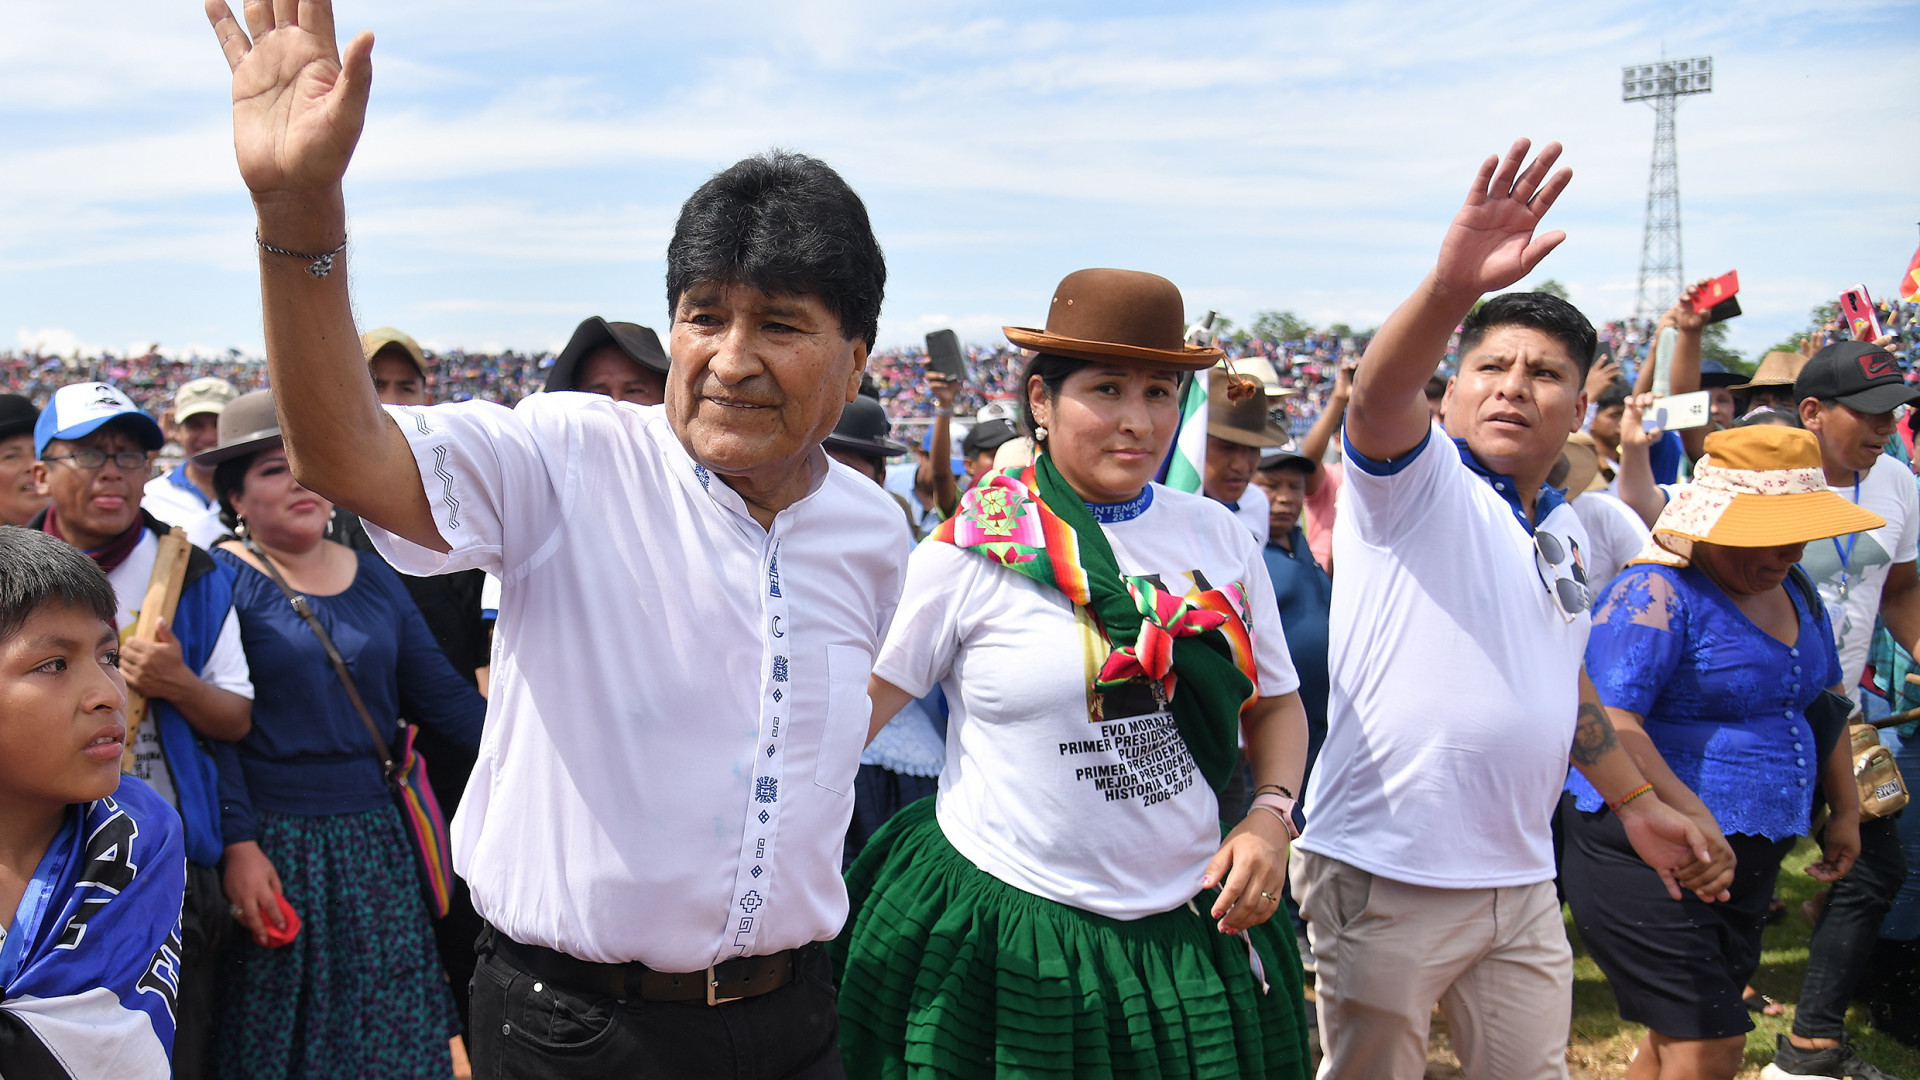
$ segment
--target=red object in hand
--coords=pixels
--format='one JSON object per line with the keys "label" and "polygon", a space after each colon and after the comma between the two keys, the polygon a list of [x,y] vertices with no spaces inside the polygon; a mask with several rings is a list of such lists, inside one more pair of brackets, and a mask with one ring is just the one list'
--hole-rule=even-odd
{"label": "red object in hand", "polygon": [[1739,291],[1739,283],[1737,271],[1729,272],[1702,285],[1693,302],[1694,311],[1703,314],[1708,313],[1716,306],[1735,296]]}
{"label": "red object in hand", "polygon": [[278,948],[292,943],[298,935],[301,927],[301,922],[297,913],[283,895],[276,895],[276,900],[285,921],[285,929],[276,929],[271,922],[265,922],[263,926],[266,946],[272,948]]}

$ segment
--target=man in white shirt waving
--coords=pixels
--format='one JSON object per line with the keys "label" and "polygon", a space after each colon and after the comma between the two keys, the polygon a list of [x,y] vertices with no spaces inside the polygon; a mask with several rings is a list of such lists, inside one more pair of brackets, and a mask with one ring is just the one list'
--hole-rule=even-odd
{"label": "man in white shirt waving", "polygon": [[[1595,349],[1595,331],[1572,305],[1537,292],[1498,296],[1469,317],[1477,299],[1526,275],[1565,235],[1533,232],[1572,174],[1548,174],[1561,149],[1551,143],[1523,169],[1529,143],[1519,140],[1503,159],[1487,159],[1445,238],[1437,266],[1379,330],[1358,370],[1345,424],[1345,498],[1335,526],[1329,732],[1306,797],[1313,808],[1294,873],[1315,956],[1324,1077],[1409,1080],[1423,1075],[1431,1009],[1440,1003],[1467,1075],[1477,1080],[1564,1077],[1572,982],[1571,956],[1554,891],[1550,824],[1570,759],[1616,807],[1637,851],[1665,877],[1676,900],[1681,885],[1714,898],[1732,881],[1732,863],[1716,864],[1700,829],[1653,791],[1635,758],[1658,755],[1642,733],[1615,732],[1581,670],[1589,624],[1578,518],[1545,481],[1586,409],[1582,381]],[[1447,390],[1442,431],[1422,393],[1463,319],[1460,370]]]}
{"label": "man in white shirt waving", "polygon": [[667,253],[672,365],[662,406],[576,393],[535,394],[513,410],[482,402],[381,409],[355,337],[345,275],[342,178],[363,121],[371,79],[370,34],[336,51],[329,3],[248,3],[244,31],[220,0],[208,8],[231,66],[238,163],[257,207],[268,356],[289,457],[301,483],[360,514],[383,554],[416,575],[480,567],[504,582],[486,733],[453,833],[454,860],[486,922],[470,1008],[475,1074],[506,1077],[707,1076],[752,1061],[755,1076],[839,1076],[834,988],[820,943],[840,930],[848,905],[838,866],[870,710],[865,686],[901,586],[908,543],[900,509],[875,485],[827,457],[819,445],[856,392],[876,330],[885,267],[860,198],[823,162],[782,152],[745,160],[710,179],[684,205]]}

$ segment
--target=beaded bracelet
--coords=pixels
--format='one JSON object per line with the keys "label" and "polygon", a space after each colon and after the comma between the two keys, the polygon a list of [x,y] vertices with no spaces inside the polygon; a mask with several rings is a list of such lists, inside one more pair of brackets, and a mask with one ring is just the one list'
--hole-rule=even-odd
{"label": "beaded bracelet", "polygon": [[1615,803],[1611,804],[1611,809],[1617,812],[1627,804],[1644,795],[1654,790],[1653,784],[1648,782],[1635,789]]}

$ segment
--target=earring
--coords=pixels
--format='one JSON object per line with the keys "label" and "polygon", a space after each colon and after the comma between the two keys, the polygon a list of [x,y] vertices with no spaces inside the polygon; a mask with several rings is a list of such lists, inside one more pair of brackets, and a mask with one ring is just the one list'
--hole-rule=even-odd
{"label": "earring", "polygon": [[1048,436],[1048,428],[1043,425],[1036,425],[1034,432],[1034,437],[1037,442],[1043,442],[1047,440]]}
{"label": "earring", "polygon": [[246,522],[244,518],[236,518],[234,529],[234,533],[237,538],[244,539],[247,537],[248,533]]}

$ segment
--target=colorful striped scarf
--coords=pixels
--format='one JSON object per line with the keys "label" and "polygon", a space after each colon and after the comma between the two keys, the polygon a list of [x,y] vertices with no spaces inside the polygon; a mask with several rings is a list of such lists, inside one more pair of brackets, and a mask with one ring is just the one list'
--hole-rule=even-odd
{"label": "colorful striped scarf", "polygon": [[1201,579],[1195,601],[1170,593],[1154,577],[1123,575],[1108,540],[1086,506],[1043,452],[1032,465],[989,473],[963,497],[959,509],[928,538],[974,552],[1062,593],[1088,611],[1112,650],[1092,685],[1102,693],[1137,678],[1157,683],[1168,701],[1179,733],[1207,781],[1217,793],[1226,785],[1238,760],[1239,712],[1258,692],[1251,637],[1232,600],[1246,601],[1236,585],[1218,589]]}

